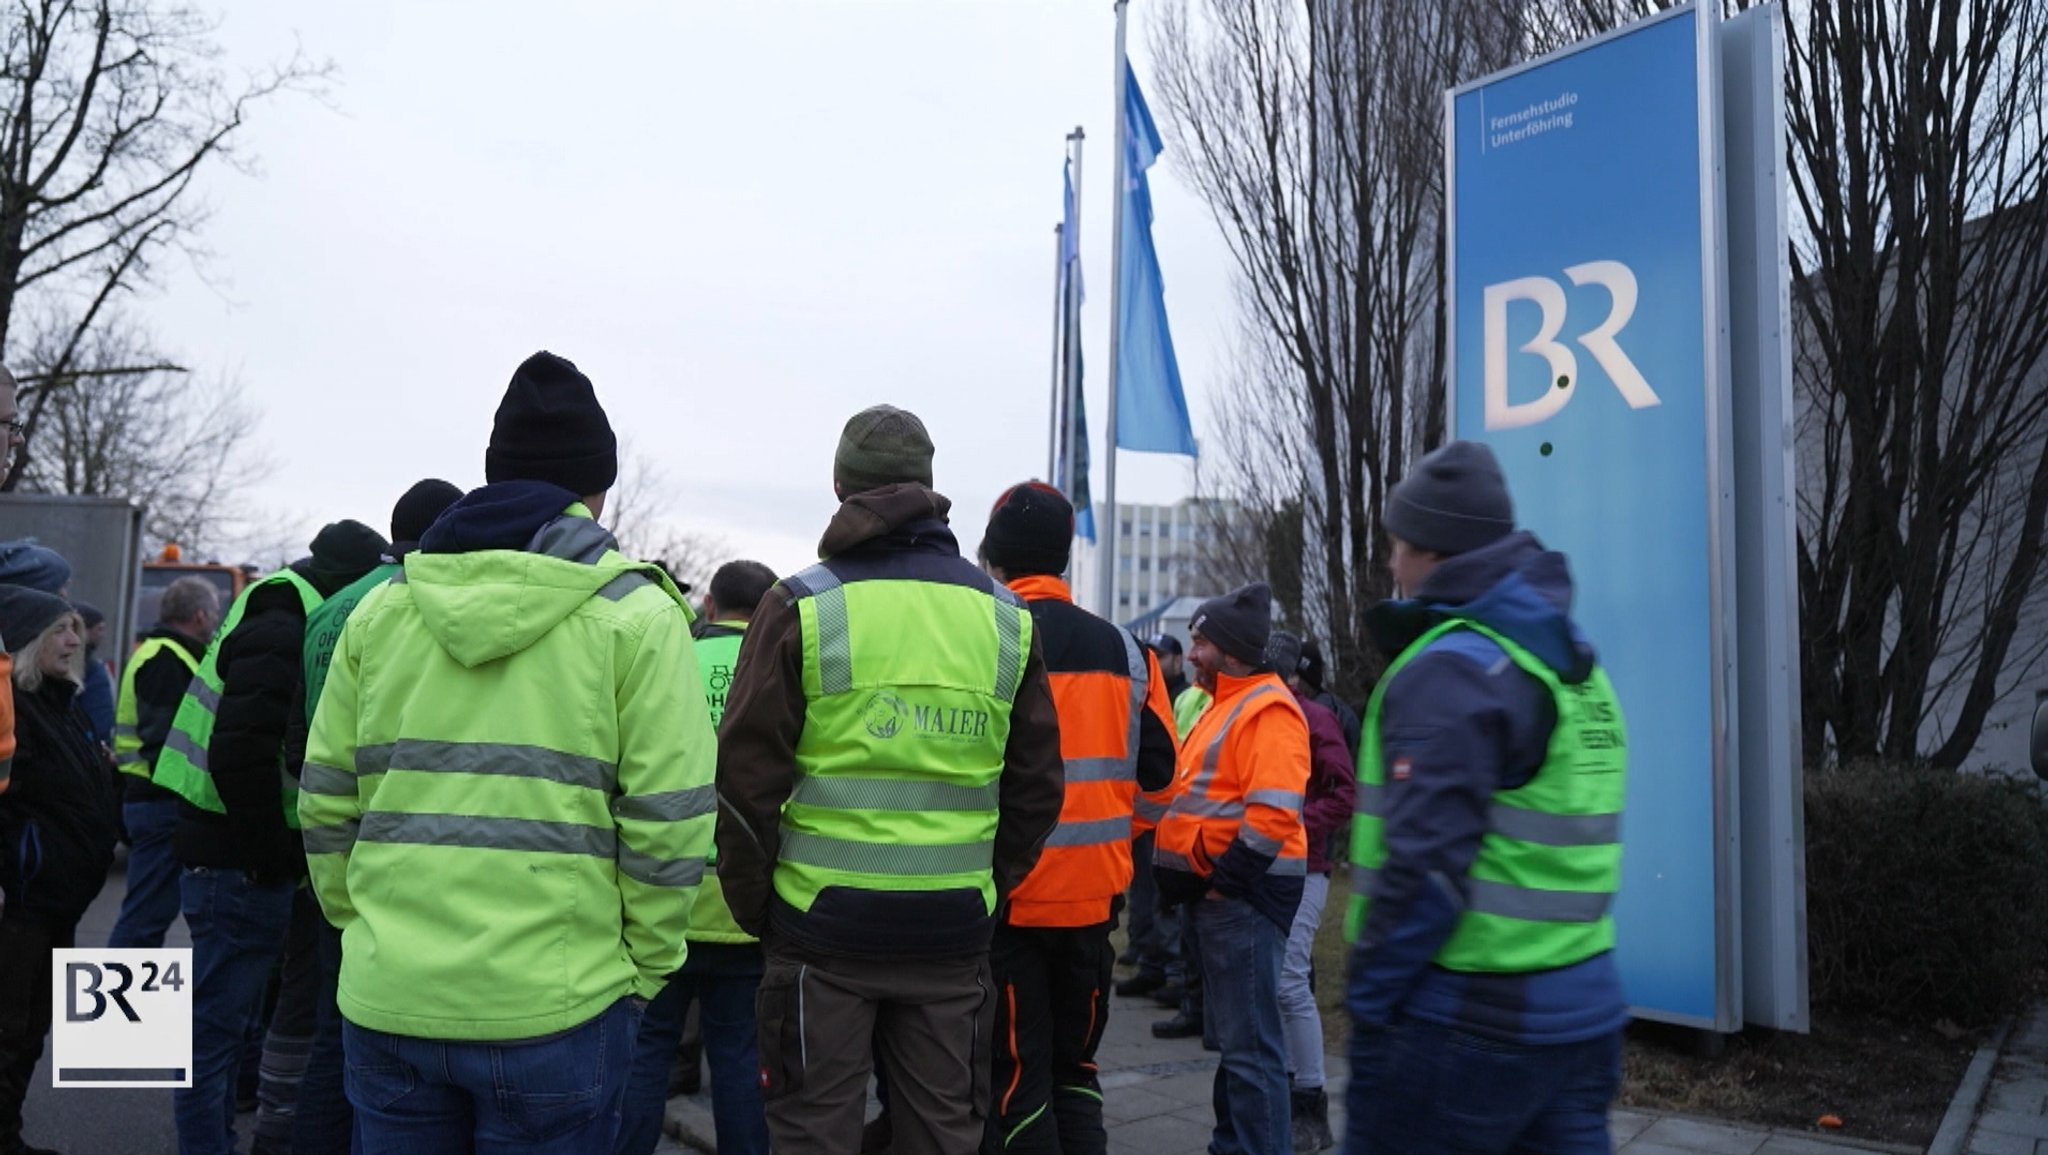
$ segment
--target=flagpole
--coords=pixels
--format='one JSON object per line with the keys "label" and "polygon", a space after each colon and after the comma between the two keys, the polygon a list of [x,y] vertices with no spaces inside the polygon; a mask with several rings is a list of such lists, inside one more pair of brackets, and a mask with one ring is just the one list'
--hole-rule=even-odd
{"label": "flagpole", "polygon": [[[1065,475],[1061,479],[1060,489],[1071,499],[1078,489],[1081,448],[1078,444],[1080,415],[1081,348],[1078,339],[1082,287],[1070,268],[1065,279],[1066,305],[1065,417],[1064,442],[1067,450]],[[1079,259],[1081,237],[1084,131],[1079,125],[1067,137],[1074,202],[1073,217],[1074,235],[1066,242]]]}
{"label": "flagpole", "polygon": [[1107,376],[1107,431],[1105,441],[1105,481],[1098,526],[1102,571],[1098,577],[1100,604],[1097,613],[1112,621],[1121,621],[1115,598],[1119,525],[1116,504],[1116,479],[1118,427],[1119,352],[1123,302],[1122,295],[1123,236],[1128,175],[1128,117],[1127,0],[1116,0],[1115,63],[1114,91],[1116,112],[1113,142],[1113,191],[1111,297]]}
{"label": "flagpole", "polygon": [[1062,343],[1066,311],[1063,224],[1056,224],[1054,228],[1055,252],[1055,306],[1052,337],[1052,368],[1049,404],[1047,481],[1056,485],[1058,481],[1058,455],[1063,417],[1062,411],[1064,354]]}

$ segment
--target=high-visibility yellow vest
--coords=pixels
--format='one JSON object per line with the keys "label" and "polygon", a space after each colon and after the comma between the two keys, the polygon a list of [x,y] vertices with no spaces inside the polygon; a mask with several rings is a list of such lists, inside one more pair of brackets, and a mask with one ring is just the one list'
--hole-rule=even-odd
{"label": "high-visibility yellow vest", "polygon": [[799,912],[808,912],[821,891],[831,887],[898,892],[980,890],[986,916],[996,909],[992,849],[999,815],[999,786],[1014,704],[1032,641],[1032,617],[1011,591],[923,581],[878,579],[843,582],[822,564],[783,583],[795,595],[802,630],[805,718],[796,753],[797,783],[781,814],[780,851],[773,878],[776,894]]}
{"label": "high-visibility yellow vest", "polygon": [[175,639],[157,636],[144,639],[131,655],[123,671],[118,692],[113,745],[117,770],[149,781],[153,769],[144,759],[141,752],[144,743],[139,733],[139,705],[134,684],[141,668],[168,650],[194,675],[198,672],[200,661]]}
{"label": "high-visibility yellow vest", "polygon": [[[214,813],[226,813],[207,762],[209,747],[224,686],[218,669],[221,647],[242,620],[251,597],[268,586],[287,585],[298,595],[304,612],[310,614],[324,600],[316,588],[296,573],[287,568],[247,587],[232,605],[196,673],[154,767],[152,780],[199,808]],[[300,824],[297,805],[298,783],[283,765],[281,754],[278,768],[281,802],[288,825],[296,830]]]}
{"label": "high-visibility yellow vest", "polygon": [[1547,686],[1556,704],[1557,718],[1544,763],[1526,784],[1493,794],[1488,831],[1466,880],[1466,909],[1433,961],[1446,969],[1469,972],[1522,973],[1573,965],[1613,948],[1611,904],[1620,882],[1620,824],[1625,794],[1626,734],[1618,701],[1604,671],[1596,668],[1585,682],[1567,685],[1540,659],[1499,633],[1471,621],[1454,619],[1441,624],[1410,645],[1383,674],[1368,707],[1359,766],[1358,798],[1351,842],[1355,872],[1345,934],[1354,942],[1368,913],[1371,876],[1385,861],[1384,815],[1387,776],[1381,740],[1381,714],[1386,689],[1401,670],[1431,643],[1454,630],[1471,629],[1496,642],[1514,664]]}

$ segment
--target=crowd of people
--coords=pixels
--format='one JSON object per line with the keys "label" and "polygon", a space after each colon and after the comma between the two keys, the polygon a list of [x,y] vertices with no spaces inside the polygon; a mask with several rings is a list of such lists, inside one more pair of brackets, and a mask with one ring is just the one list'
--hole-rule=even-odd
{"label": "crowd of people", "polygon": [[[546,351],[519,365],[496,412],[479,489],[422,479],[396,500],[386,535],[352,519],[325,525],[298,560],[223,603],[207,581],[181,578],[113,676],[90,652],[95,612],[68,600],[69,564],[32,540],[0,545],[0,1155],[26,1151],[21,1110],[51,1023],[51,951],[69,946],[125,839],[128,881],[110,946],[155,948],[181,916],[193,944],[192,1084],[173,1093],[180,1155],[228,1155],[240,1112],[255,1109],[253,1152],[651,1152],[682,1051],[702,1051],[720,1152],[1101,1155],[1109,1144],[1096,1056],[1115,996],[1156,999],[1179,1011],[1152,1030],[1216,1050],[1213,1155],[1279,1155],[1333,1147],[1316,980],[1344,982],[1350,1029],[1345,1152],[1602,1152],[1626,1009],[1611,953],[1626,745],[1612,689],[1574,623],[1566,561],[1517,528],[1500,466],[1484,446],[1456,441],[1423,458],[1384,508],[1400,595],[1369,616],[1386,667],[1361,717],[1335,694],[1320,645],[1277,627],[1270,589],[1255,582],[1202,603],[1187,634],[1146,640],[1077,606],[1065,581],[1076,515],[1061,492],[1031,480],[1001,494],[970,562],[951,531],[926,426],[911,412],[875,405],[846,422],[830,467],[835,510],[811,567],[784,576],[753,560],[725,563],[694,602],[661,564],[625,557],[600,522],[618,471],[617,438],[587,376]],[[1311,963],[1339,846],[1349,848],[1348,974],[1317,976]],[[12,380],[0,372],[7,453],[22,442]]]}

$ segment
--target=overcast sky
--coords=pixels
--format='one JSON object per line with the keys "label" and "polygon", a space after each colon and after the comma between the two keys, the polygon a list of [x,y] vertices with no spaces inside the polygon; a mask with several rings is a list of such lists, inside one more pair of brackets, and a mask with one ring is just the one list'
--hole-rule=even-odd
{"label": "overcast sky", "polygon": [[[338,69],[328,102],[287,97],[260,108],[240,142],[262,173],[213,172],[201,191],[214,210],[205,275],[177,266],[145,311],[167,345],[198,371],[236,376],[262,410],[261,442],[281,466],[258,503],[304,533],[337,516],[384,526],[396,494],[421,475],[477,486],[492,413],[513,367],[540,347],[569,357],[591,376],[616,428],[668,471],[673,519],[786,572],[809,563],[832,508],[829,459],[846,416],[881,401],[921,414],[937,442],[936,486],[956,502],[955,524],[970,555],[993,497],[1008,483],[1044,472],[1053,261],[1064,134],[1086,126],[1084,256],[1093,293],[1084,320],[1089,365],[1107,364],[1114,16],[1108,0],[676,3],[239,3],[221,7],[224,62],[239,72],[303,49]],[[1235,324],[1228,257],[1208,212],[1177,178],[1171,153],[1153,178],[1169,310],[1200,438]],[[1191,491],[1186,460],[1124,453],[1119,487],[1129,500],[1171,501]],[[1131,43],[1141,81],[1148,77],[1143,5],[1133,11]],[[1099,462],[1104,401],[1099,371],[1088,395]]]}

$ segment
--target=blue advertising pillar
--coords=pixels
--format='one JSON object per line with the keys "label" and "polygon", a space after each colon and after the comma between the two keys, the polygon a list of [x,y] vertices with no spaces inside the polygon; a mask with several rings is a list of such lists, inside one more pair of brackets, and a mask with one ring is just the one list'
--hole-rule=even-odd
{"label": "blue advertising pillar", "polygon": [[1617,902],[1618,960],[1638,1015],[1726,1032],[1742,1025],[1739,812],[1731,758],[1736,736],[1732,453],[1718,80],[1712,14],[1681,8],[1454,91],[1448,97],[1452,435],[1490,443],[1507,473],[1522,524],[1569,558],[1578,593],[1576,613],[1612,678],[1625,710],[1630,749],[1623,883]]}

